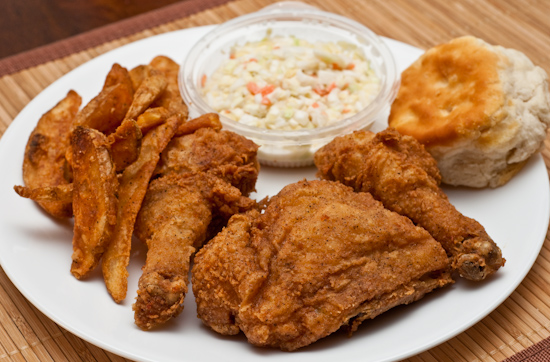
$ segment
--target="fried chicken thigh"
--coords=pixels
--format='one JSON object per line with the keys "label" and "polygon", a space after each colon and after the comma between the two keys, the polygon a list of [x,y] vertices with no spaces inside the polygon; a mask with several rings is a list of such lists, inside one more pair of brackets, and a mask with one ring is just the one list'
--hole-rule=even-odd
{"label": "fried chicken thigh", "polygon": [[209,119],[202,122],[200,117],[196,119],[199,126],[203,124],[208,126],[199,128],[193,132],[173,139],[162,154],[156,171],[156,175],[163,175],[173,172],[177,173],[198,172],[209,172],[228,182],[239,189],[247,195],[254,190],[259,168],[259,163],[256,157],[258,147],[254,142],[232,132],[220,130],[222,126],[217,117],[215,121]]}
{"label": "fried chicken thigh", "polygon": [[395,306],[415,301],[434,289],[451,283],[448,260],[444,250],[424,229],[414,226],[410,220],[386,209],[368,193],[355,193],[351,188],[332,181],[303,181],[285,187],[280,193],[269,201],[263,215],[256,210],[233,216],[225,229],[201,249],[195,257],[192,278],[193,291],[196,299],[198,316],[207,325],[221,334],[232,335],[243,331],[250,343],[259,346],[270,346],[290,351],[305,346],[346,326],[353,332],[363,320],[373,318]]}
{"label": "fried chicken thigh", "polygon": [[183,302],[186,293],[190,260],[194,253],[212,234],[212,229],[216,230],[234,214],[258,207],[256,202],[246,197],[254,188],[259,169],[256,157],[257,146],[243,137],[221,130],[219,126],[191,120],[187,128],[189,133],[173,139],[162,154],[156,173],[158,178],[151,182],[136,221],[135,232],[137,237],[148,244],[146,263],[139,281],[138,296],[134,305],[135,321],[140,328],[147,330],[164,323],[179,314],[183,309]]}
{"label": "fried chicken thigh", "polygon": [[484,279],[498,270],[505,263],[501,251],[478,222],[461,214],[450,202],[439,186],[441,178],[435,161],[415,139],[409,136],[403,136],[393,129],[388,129],[377,134],[365,130],[337,138],[315,153],[315,163],[319,170],[318,175],[324,179],[340,181],[358,191],[369,192],[387,208],[409,218],[416,224],[426,229],[444,247],[451,259],[453,268],[465,278],[478,281]]}

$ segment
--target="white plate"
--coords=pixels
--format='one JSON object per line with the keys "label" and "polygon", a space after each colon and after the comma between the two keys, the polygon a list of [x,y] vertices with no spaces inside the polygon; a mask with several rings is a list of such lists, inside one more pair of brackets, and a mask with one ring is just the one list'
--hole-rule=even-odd
{"label": "white plate", "polygon": [[[144,332],[135,327],[131,308],[145,256],[145,249],[137,244],[131,258],[128,298],[119,306],[108,296],[99,271],[86,281],[77,281],[69,272],[71,261],[71,224],[57,222],[47,216],[31,201],[17,197],[12,187],[23,182],[21,168],[26,141],[39,117],[59,101],[71,89],[76,90],[86,102],[99,92],[106,74],[115,61],[128,68],[148,62],[156,55],[165,54],[180,62],[196,40],[213,27],[209,26],[167,33],[124,46],[96,58],[65,75],[41,93],[19,114],[0,141],[0,262],[5,272],[26,298],[52,320],[78,336],[106,350],[137,361],[256,361],[259,357],[272,361],[389,361],[403,359],[443,342],[470,327],[492,311],[509,296],[526,275],[538,255],[546,234],[549,218],[549,188],[547,172],[541,155],[535,156],[521,172],[505,186],[494,190],[445,189],[452,201],[463,213],[480,221],[502,249],[507,262],[494,278],[477,284],[460,281],[451,287],[436,292],[409,306],[396,308],[371,321],[366,321],[349,340],[343,333],[337,333],[296,352],[287,353],[276,350],[256,348],[248,344],[243,336],[223,337],[204,327],[196,316],[196,308],[192,294],[185,299],[185,310],[177,319],[160,330]],[[257,185],[258,197],[276,194],[284,185],[305,178],[314,179],[315,168],[281,169],[263,167]],[[405,44],[386,39],[402,71],[423,52]]]}

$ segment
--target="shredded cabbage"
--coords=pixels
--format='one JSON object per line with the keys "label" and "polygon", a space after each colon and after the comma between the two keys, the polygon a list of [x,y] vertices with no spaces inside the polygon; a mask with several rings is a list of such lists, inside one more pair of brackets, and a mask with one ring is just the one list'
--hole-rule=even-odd
{"label": "shredded cabbage", "polygon": [[269,32],[263,40],[232,47],[229,58],[209,77],[203,76],[202,93],[207,103],[216,111],[233,120],[252,126],[269,129],[286,130],[308,129],[326,126],[355,114],[372,102],[380,90],[380,82],[360,48],[348,42],[317,42],[313,43],[294,37],[271,36]]}

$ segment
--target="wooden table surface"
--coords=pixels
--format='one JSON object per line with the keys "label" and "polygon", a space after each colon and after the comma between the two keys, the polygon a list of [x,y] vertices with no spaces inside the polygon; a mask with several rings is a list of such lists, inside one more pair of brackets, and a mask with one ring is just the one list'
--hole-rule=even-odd
{"label": "wooden table surface", "polygon": [[0,33],[5,37],[0,50],[0,59],[12,55],[61,40],[103,26],[141,14],[181,1],[182,0],[90,0],[84,1],[62,0],[49,1],[37,0],[3,0],[0,15]]}
{"label": "wooden table surface", "polygon": [[[538,0],[458,0],[454,1],[434,0],[303,0],[322,9],[343,15],[362,23],[378,34],[425,49],[459,36],[470,34],[482,38],[491,43],[517,49],[525,53],[536,64],[550,73],[550,1]],[[519,287],[501,306],[474,326],[445,343],[407,359],[411,362],[460,361],[501,361],[550,336],[550,242],[547,236],[542,250],[533,268]],[[71,334],[47,318],[21,295],[4,273],[0,269],[0,361],[126,361],[125,359],[103,350]],[[196,26],[221,23],[237,16],[258,10],[275,1],[269,0],[234,0],[222,5],[191,14],[182,14],[181,18],[85,49],[42,64],[0,77],[0,138],[20,111],[42,90],[69,71],[101,54],[133,41],[165,32]],[[550,164],[549,144],[547,140],[543,155],[547,168]],[[3,34],[11,31],[0,26]]]}

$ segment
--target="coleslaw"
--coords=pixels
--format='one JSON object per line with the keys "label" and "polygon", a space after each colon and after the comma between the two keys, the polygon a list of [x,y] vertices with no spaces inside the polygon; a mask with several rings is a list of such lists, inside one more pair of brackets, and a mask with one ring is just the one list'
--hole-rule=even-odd
{"label": "coleslaw", "polygon": [[209,77],[202,75],[201,91],[205,100],[214,110],[235,121],[248,125],[265,129],[284,130],[314,129],[332,124],[355,114],[372,102],[380,90],[380,81],[361,49],[355,45],[344,41],[332,42],[311,42],[292,36],[271,36],[269,31],[261,41],[249,42],[241,46],[233,46],[228,57]]}

